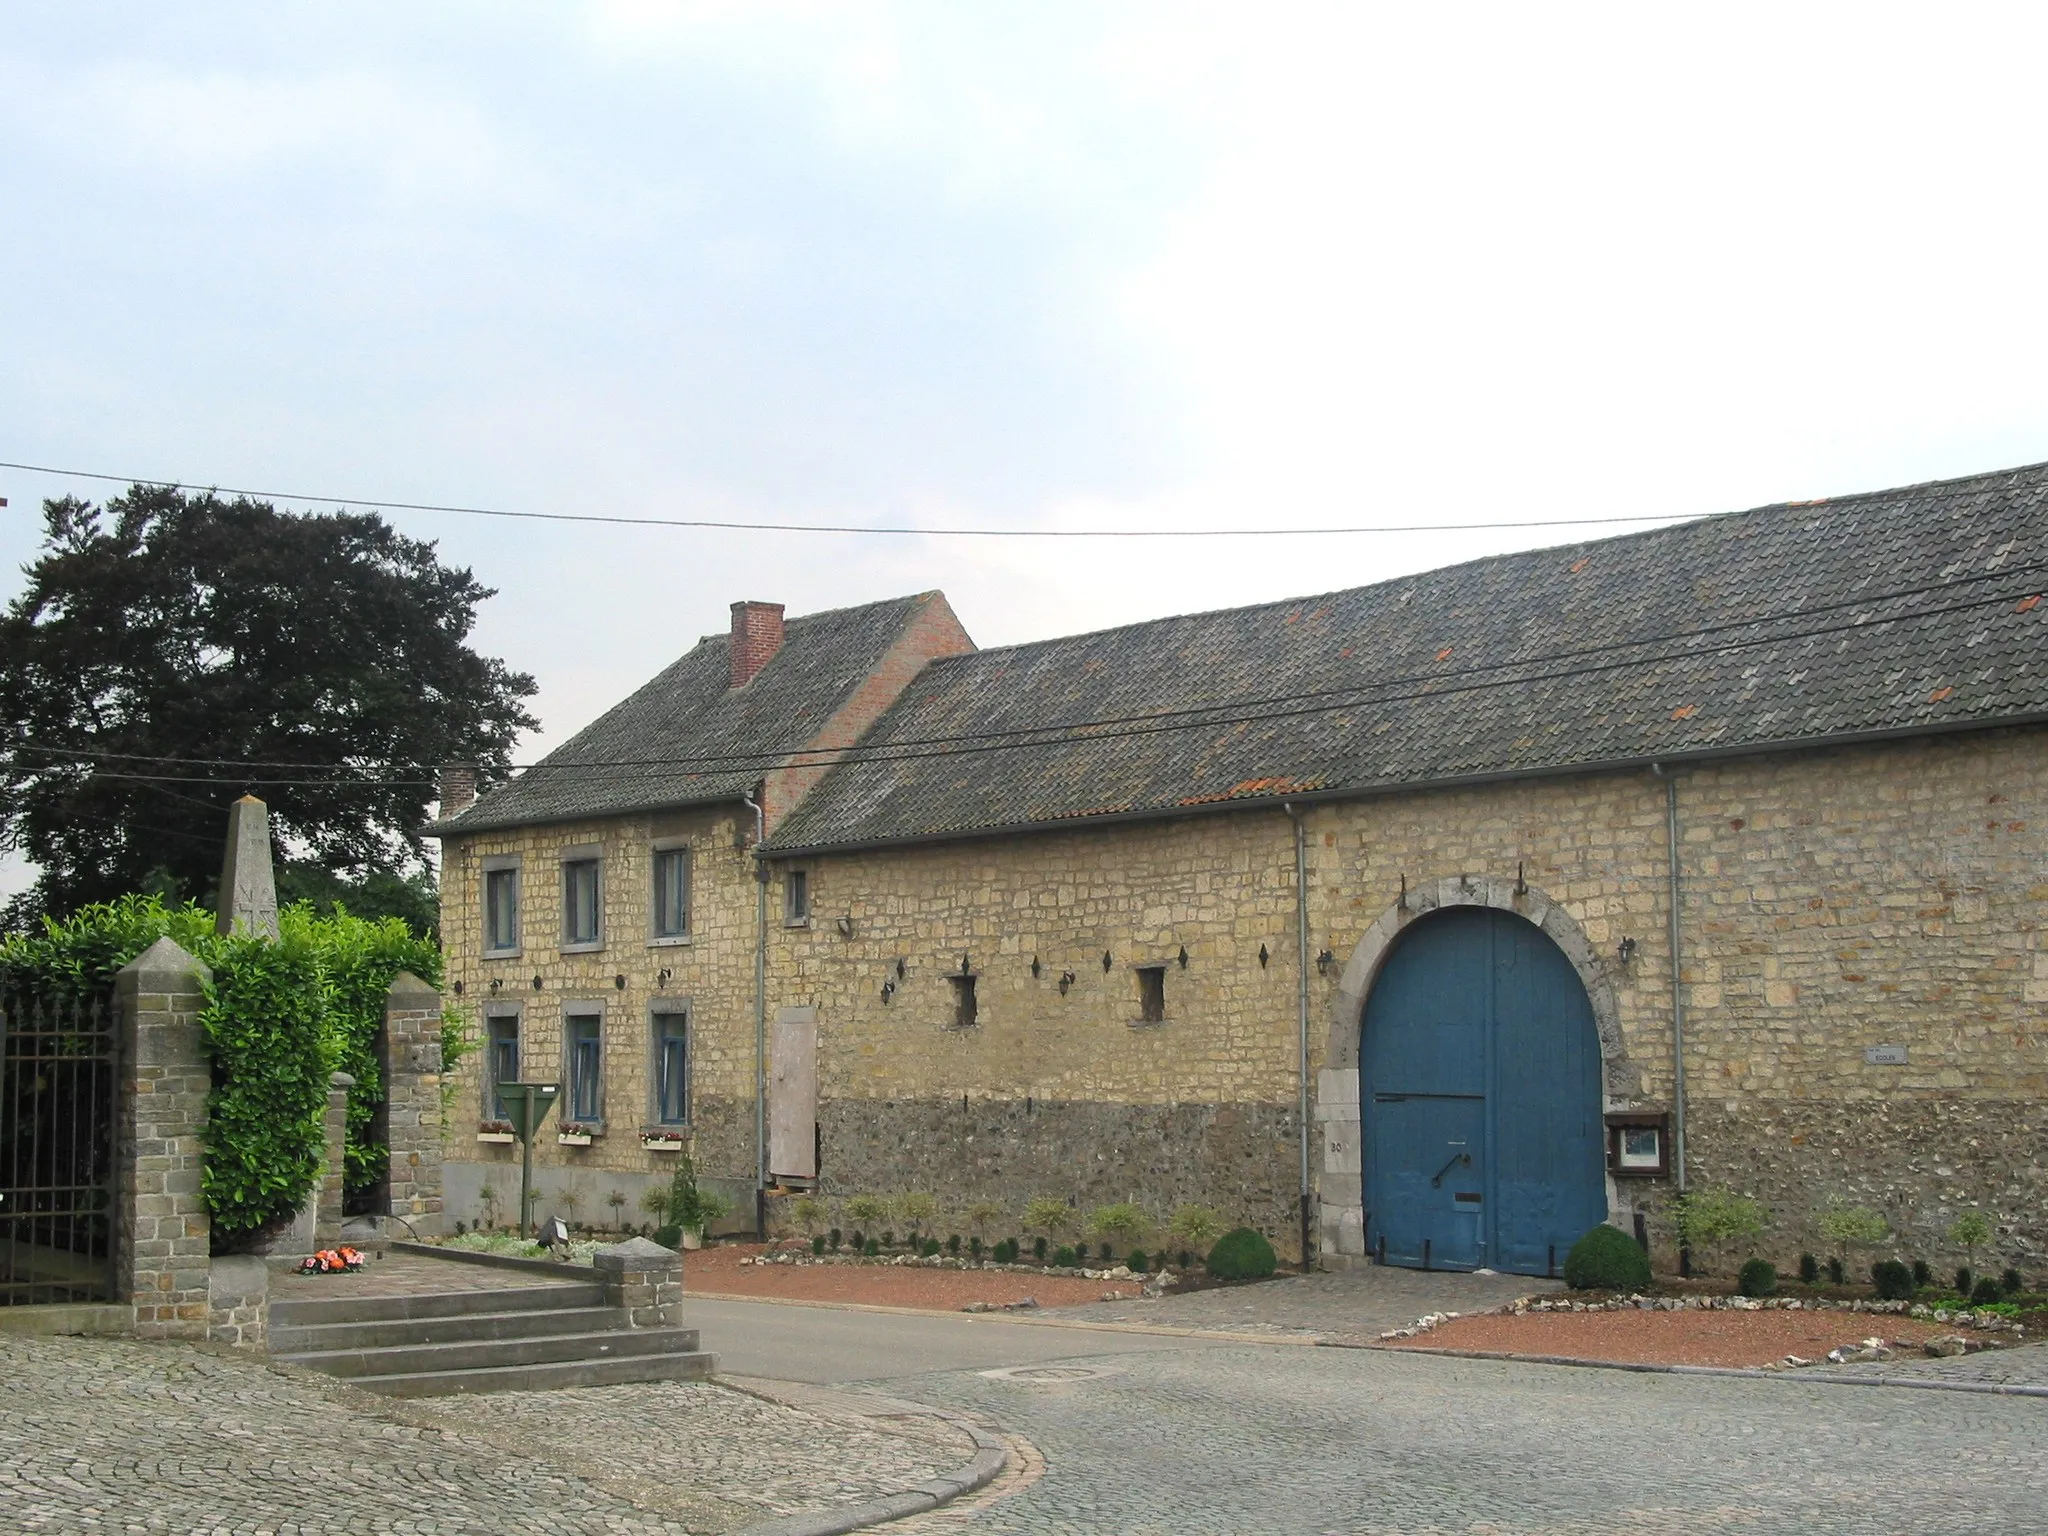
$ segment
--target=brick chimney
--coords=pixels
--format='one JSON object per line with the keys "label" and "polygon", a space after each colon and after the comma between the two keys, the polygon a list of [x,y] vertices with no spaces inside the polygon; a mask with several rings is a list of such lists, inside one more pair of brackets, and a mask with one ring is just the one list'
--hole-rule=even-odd
{"label": "brick chimney", "polygon": [[743,687],[764,667],[782,645],[784,634],[784,604],[744,601],[731,604],[731,687]]}
{"label": "brick chimney", "polygon": [[460,764],[448,764],[439,769],[439,815],[445,820],[458,814],[475,802],[477,773],[474,765]]}

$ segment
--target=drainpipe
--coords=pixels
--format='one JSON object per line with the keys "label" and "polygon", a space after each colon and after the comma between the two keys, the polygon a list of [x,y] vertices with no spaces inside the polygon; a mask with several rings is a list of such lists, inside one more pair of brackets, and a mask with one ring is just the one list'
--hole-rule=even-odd
{"label": "drainpipe", "polygon": [[1684,1053],[1684,1016],[1681,979],[1681,931],[1680,914],[1682,893],[1677,788],[1675,777],[1663,764],[1652,763],[1652,773],[1663,781],[1666,789],[1669,932],[1673,1066],[1673,1162],[1677,1192],[1682,1195],[1687,1191],[1686,1136],[1685,1132],[1686,1088]]}
{"label": "drainpipe", "polygon": [[1283,809],[1293,823],[1297,901],[1298,972],[1298,1078],[1300,1254],[1304,1270],[1310,1262],[1311,1212],[1312,1204],[1310,1134],[1309,1049],[1310,1028],[1308,898],[1306,876],[1306,845],[1304,817],[1292,803],[1283,802]]}
{"label": "drainpipe", "polygon": [[750,796],[742,795],[742,802],[755,813],[755,876],[757,887],[757,922],[755,956],[756,1085],[756,1174],[755,1207],[757,1235],[765,1241],[765,1197],[768,1173],[768,1158],[766,1142],[766,1040],[765,977],[767,938],[769,870],[759,851],[765,839],[765,813],[762,805]]}

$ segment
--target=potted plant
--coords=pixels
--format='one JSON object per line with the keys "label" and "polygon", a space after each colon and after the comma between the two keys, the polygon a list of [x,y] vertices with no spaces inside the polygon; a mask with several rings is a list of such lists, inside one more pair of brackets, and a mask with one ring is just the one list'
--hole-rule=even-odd
{"label": "potted plant", "polygon": [[508,1121],[492,1119],[480,1121],[476,1137],[478,1143],[497,1144],[512,1144],[516,1138],[512,1125]]}
{"label": "potted plant", "polygon": [[640,1133],[640,1141],[644,1150],[662,1153],[681,1153],[685,1145],[685,1133],[678,1127],[643,1127]]}
{"label": "potted plant", "polygon": [[564,1146],[588,1146],[592,1144],[593,1137],[601,1134],[601,1128],[592,1124],[572,1121],[558,1125],[557,1144]]}
{"label": "potted plant", "polygon": [[664,1229],[674,1228],[684,1251],[700,1249],[707,1226],[727,1214],[731,1207],[723,1197],[696,1184],[692,1160],[684,1152],[674,1173],[663,1205]]}

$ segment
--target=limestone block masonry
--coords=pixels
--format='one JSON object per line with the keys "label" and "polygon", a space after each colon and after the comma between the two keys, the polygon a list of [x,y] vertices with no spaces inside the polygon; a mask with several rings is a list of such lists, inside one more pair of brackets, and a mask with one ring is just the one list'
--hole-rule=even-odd
{"label": "limestone block masonry", "polygon": [[388,1149],[386,1213],[403,1220],[413,1233],[424,1237],[443,1232],[442,1017],[441,995],[417,977],[402,971],[391,983],[387,994],[381,1064],[386,1095],[378,1125]]}
{"label": "limestone block masonry", "polygon": [[116,1277],[121,1301],[133,1304],[136,1334],[145,1338],[205,1339],[209,1324],[210,1223],[202,1195],[203,1135],[210,1080],[198,1022],[210,969],[166,937],[116,973],[121,1045],[116,1165],[119,1172],[115,1229]]}
{"label": "limestone block masonry", "polygon": [[665,1328],[682,1326],[683,1280],[682,1255],[643,1238],[635,1238],[598,1250],[593,1259],[596,1275],[605,1292],[605,1305],[626,1311],[629,1327]]}

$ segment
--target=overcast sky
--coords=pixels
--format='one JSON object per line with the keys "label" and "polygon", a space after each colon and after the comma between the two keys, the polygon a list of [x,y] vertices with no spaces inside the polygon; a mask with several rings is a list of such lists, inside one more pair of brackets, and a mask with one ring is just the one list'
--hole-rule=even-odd
{"label": "overcast sky", "polygon": [[[2043,283],[2044,28],[2038,8],[1512,6],[659,4],[10,4],[0,37],[0,458],[230,486],[616,515],[1039,527],[1424,523],[1702,513],[2048,459],[2048,283]],[[392,518],[495,587],[478,641],[540,679],[538,751],[561,739],[755,597],[801,612],[940,587],[983,645],[1328,589],[1597,529],[1248,541],[1004,541],[616,530],[404,513]],[[3,470],[0,557],[9,593],[36,546],[41,497],[103,488]]]}

